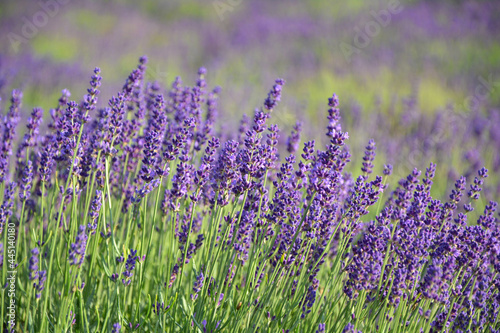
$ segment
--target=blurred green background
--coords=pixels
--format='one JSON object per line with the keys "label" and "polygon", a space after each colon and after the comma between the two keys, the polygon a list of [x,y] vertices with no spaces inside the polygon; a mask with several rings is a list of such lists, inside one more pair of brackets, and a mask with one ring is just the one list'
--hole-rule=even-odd
{"label": "blurred green background", "polygon": [[[117,91],[142,54],[150,57],[146,79],[161,82],[166,88],[178,74],[188,84],[194,83],[198,67],[205,66],[208,70],[207,81],[210,86],[220,85],[223,89],[220,101],[220,111],[223,115],[222,130],[234,127],[243,113],[250,114],[260,106],[275,78],[281,77],[287,81],[281,103],[273,119],[282,126],[282,140],[298,118],[304,122],[304,137],[321,139],[324,133],[327,99],[334,91],[340,97],[344,128],[351,133],[350,147],[357,165],[369,137],[388,146],[393,141],[402,142],[420,126],[432,126],[425,118],[447,109],[467,120],[474,114],[490,117],[489,110],[500,107],[500,1],[383,1],[373,0],[327,1],[264,1],[234,0],[132,1],[22,0],[2,2],[0,6],[0,96],[6,101],[12,88],[23,88],[25,110],[37,105],[47,109],[54,107],[63,88],[68,88],[77,100],[84,95],[93,67],[101,66],[103,79],[101,106]],[[379,148],[378,171],[385,161],[407,165],[400,176],[415,166],[423,169],[438,153],[427,156],[425,149],[416,159],[414,148],[401,146],[391,153]],[[443,170],[462,172],[467,169],[460,165],[468,148],[457,143],[443,162]],[[481,153],[485,164],[491,165],[495,158],[494,145]],[[376,23],[375,13],[389,13],[384,24]],[[38,23],[34,33],[26,35],[27,25]],[[360,31],[371,31],[362,44],[358,35]],[[481,92],[481,97],[475,98],[478,86]],[[346,49],[354,52],[347,57]],[[489,82],[486,91],[483,81]]]}

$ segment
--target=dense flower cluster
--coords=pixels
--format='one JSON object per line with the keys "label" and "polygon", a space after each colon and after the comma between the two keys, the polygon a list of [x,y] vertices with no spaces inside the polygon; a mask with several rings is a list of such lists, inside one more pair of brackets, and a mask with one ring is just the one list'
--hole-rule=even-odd
{"label": "dense flower cluster", "polygon": [[[26,309],[26,325],[39,332],[49,328],[47,318],[54,319],[55,331],[66,331],[72,326],[81,331],[105,330],[119,332],[122,326],[149,331],[200,330],[204,332],[254,330],[321,332],[399,331],[420,332],[497,330],[500,296],[500,235],[496,201],[482,201],[488,170],[480,168],[475,178],[459,177],[448,199],[432,195],[437,165],[430,163],[423,176],[417,168],[391,188],[387,182],[394,170],[391,164],[377,169],[375,140],[369,141],[360,166],[347,171],[351,156],[347,143],[349,136],[342,128],[338,96],[334,94],[327,100],[326,146],[314,141],[301,142],[302,124],[298,122],[287,136],[272,122],[272,112],[278,108],[285,80],[276,80],[262,106],[243,119],[237,132],[218,131],[216,119],[220,88],[207,89],[206,68],[201,68],[194,86],[187,86],[177,77],[167,93],[156,83],[144,82],[147,58],[142,57],[120,91],[102,108],[98,102],[102,71],[96,68],[82,102],[73,101],[65,90],[53,110],[46,134],[39,133],[42,110],[35,107],[14,161],[8,160],[13,148],[22,94],[14,90],[3,128],[0,183],[4,190],[0,212],[1,230],[9,220],[19,220],[17,250],[28,259],[20,269],[27,272],[30,290],[19,299]],[[31,312],[31,292],[37,300]]]}
{"label": "dense flower cluster", "polygon": [[122,279],[122,283],[125,285],[130,285],[133,274],[132,271],[134,271],[135,267],[136,264],[139,258],[136,254],[137,254],[137,250],[133,250],[131,249],[126,261],[125,267],[125,271],[122,274],[124,278]]}

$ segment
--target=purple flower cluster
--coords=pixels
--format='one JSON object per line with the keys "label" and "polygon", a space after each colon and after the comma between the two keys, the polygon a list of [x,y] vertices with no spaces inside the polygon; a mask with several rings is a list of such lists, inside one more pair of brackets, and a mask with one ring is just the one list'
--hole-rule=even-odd
{"label": "purple flower cluster", "polygon": [[122,279],[122,283],[127,286],[130,285],[133,274],[132,272],[135,268],[136,264],[139,259],[139,257],[135,254],[137,254],[137,250],[135,250],[131,249],[126,261],[125,266],[125,270],[122,274],[124,278]]}
{"label": "purple flower cluster", "polygon": [[14,139],[16,134],[15,130],[19,121],[20,115],[21,100],[23,95],[21,91],[15,90],[12,92],[11,103],[9,110],[7,114],[4,118],[3,125],[3,131],[0,154],[0,183],[4,182],[8,176],[9,166],[9,157],[12,153],[12,147]]}
{"label": "purple flower cluster", "polygon": [[33,179],[33,168],[31,160],[29,160],[24,167],[24,169],[22,174],[22,178],[20,181],[20,188],[19,197],[22,202],[26,201],[30,198]]}
{"label": "purple flower cluster", "polygon": [[14,197],[17,184],[15,182],[11,182],[5,187],[3,203],[0,207],[0,235],[3,230],[5,225],[9,220],[13,213],[12,208],[13,210],[14,204]]}
{"label": "purple flower cluster", "polygon": [[[368,293],[368,298],[372,300],[387,298],[391,304],[397,305],[403,301],[419,302],[427,299],[444,305],[444,309],[437,316],[433,324],[435,331],[452,323],[453,331],[466,331],[470,324],[476,329],[483,330],[496,321],[488,313],[498,313],[499,309],[496,300],[499,282],[498,277],[500,246],[499,236],[500,230],[495,215],[497,203],[492,201],[486,205],[484,211],[473,224],[467,222],[470,213],[473,209],[471,201],[460,207],[459,202],[465,197],[465,178],[458,179],[448,201],[444,202],[432,198],[430,193],[436,166],[432,164],[427,168],[424,179],[419,180],[420,172],[415,170],[405,179],[401,180],[375,221],[370,222],[358,241],[353,247],[353,256],[346,270],[350,274],[344,289],[349,297],[356,298],[362,290]],[[466,197],[473,201],[478,199],[487,170],[483,168],[478,173]]]}
{"label": "purple flower cluster", "polygon": [[[229,305],[235,293],[256,293],[236,306],[261,311],[267,296],[263,289],[283,286],[283,302],[293,301],[300,322],[315,321],[310,331],[325,332],[331,322],[326,318],[312,318],[328,300],[325,271],[337,274],[339,297],[363,310],[382,304],[395,311],[410,304],[419,320],[432,322],[433,332],[446,327],[456,331],[481,331],[496,325],[500,299],[500,231],[495,201],[481,201],[489,192],[485,189],[488,170],[481,168],[476,177],[460,177],[446,200],[432,195],[437,166],[431,163],[424,173],[415,168],[386,194],[387,182],[394,170],[391,164],[376,168],[375,140],[369,141],[355,178],[346,169],[351,157],[341,120],[338,97],[334,94],[327,101],[326,145],[311,141],[301,142],[302,125],[297,122],[288,138],[280,138],[280,127],[269,122],[280,101],[284,80],[276,80],[261,108],[254,111],[253,118],[243,117],[238,133],[219,132],[216,126],[217,102],[220,89],[207,90],[206,69],[200,68],[195,85],[187,86],[177,77],[168,93],[157,84],[144,82],[147,59],[143,56],[124,84],[104,108],[97,107],[101,72],[97,67],[81,104],[69,99],[69,93],[64,91],[57,107],[50,112],[51,120],[45,135],[38,133],[42,110],[35,108],[16,157],[19,193],[16,197],[16,183],[7,181],[11,153],[20,105],[20,92],[14,92],[4,129],[4,141],[1,146],[4,194],[0,212],[0,230],[18,208],[27,210],[28,229],[36,228],[33,216],[41,218],[40,229],[54,222],[68,227],[60,232],[70,244],[61,256],[80,269],[88,252],[93,269],[102,246],[110,246],[115,255],[123,248],[131,250],[105,266],[112,266],[108,275],[118,289],[131,285],[134,274],[144,287],[158,283],[169,292],[192,285],[191,298],[197,312],[207,304],[223,308]],[[39,299],[47,277],[39,250],[43,243],[32,250],[28,265],[29,276]],[[357,332],[358,320],[353,317],[335,328],[347,332]],[[160,319],[169,307],[155,301],[153,309]],[[151,267],[165,274],[148,282]],[[436,305],[432,320],[427,308],[416,314],[424,304]],[[145,254],[159,258],[157,264],[144,260]],[[48,197],[56,207],[42,208]],[[216,327],[216,321],[203,324],[207,329]],[[102,226],[101,239],[91,239]],[[192,265],[197,274],[186,274]],[[182,283],[185,276],[192,276],[192,281]],[[286,319],[268,316],[271,322]],[[117,322],[112,329],[118,332],[121,327]],[[145,266],[135,270],[141,260]],[[137,254],[140,245],[142,260]]]}
{"label": "purple flower cluster", "polygon": [[115,323],[114,325],[113,323],[112,329],[112,333],[120,333],[121,329],[121,327],[120,323]]}
{"label": "purple flower cluster", "polygon": [[44,270],[39,270],[39,257],[40,253],[38,248],[34,248],[31,252],[32,256],[30,257],[28,270],[29,268],[30,274],[29,279],[33,281],[33,286],[35,290],[37,299],[41,298],[41,292],[43,291],[45,283],[47,276],[47,272]]}
{"label": "purple flower cluster", "polygon": [[100,190],[96,190],[96,194],[92,202],[91,203],[91,208],[89,214],[90,219],[91,217],[91,222],[88,223],[87,228],[87,232],[91,234],[92,235],[94,235],[97,229],[100,209],[101,209],[102,201],[102,193]]}
{"label": "purple flower cluster", "polygon": [[86,229],[84,225],[80,225],[79,228],[78,233],[76,237],[75,242],[71,244],[69,251],[69,255],[68,259],[69,259],[71,265],[81,266],[85,257],[86,250],[87,244],[87,240],[88,238],[86,233]]}
{"label": "purple flower cluster", "polygon": [[38,248],[34,248],[31,252],[32,256],[30,257],[29,264],[30,277],[29,278],[30,280],[34,280],[38,277],[38,273],[39,253],[40,255]]}
{"label": "purple flower cluster", "polygon": [[197,276],[193,286],[193,294],[191,294],[191,298],[194,302],[198,297],[198,294],[201,290],[203,287],[204,280],[204,276],[202,271],[199,272],[201,273]]}

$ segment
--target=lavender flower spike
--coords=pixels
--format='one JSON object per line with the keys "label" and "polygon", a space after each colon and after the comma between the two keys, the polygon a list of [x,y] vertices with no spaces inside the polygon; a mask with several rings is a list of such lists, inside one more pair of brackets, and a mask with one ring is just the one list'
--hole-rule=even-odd
{"label": "lavender flower spike", "polygon": [[36,292],[36,298],[39,299],[41,298],[41,292],[43,291],[45,282],[47,278],[47,272],[44,270],[38,272],[38,282],[36,283],[34,283],[34,285]]}
{"label": "lavender flower spike", "polygon": [[136,263],[139,259],[139,257],[135,254],[137,254],[137,250],[130,250],[125,266],[125,271],[121,274],[125,277],[122,279],[122,283],[127,286],[130,285],[133,274],[132,272],[135,268]]}
{"label": "lavender flower spike", "polygon": [[3,125],[3,129],[4,129],[2,138],[0,154],[0,184],[5,180],[8,173],[9,157],[12,152],[12,143],[15,137],[15,129],[19,121],[20,115],[19,116],[20,111],[22,96],[22,92],[15,89],[12,93],[11,101],[11,105],[7,114],[4,119]]}
{"label": "lavender flower spike", "polygon": [[96,67],[94,70],[94,74],[91,78],[90,85],[92,87],[87,90],[88,94],[84,95],[84,102],[82,110],[81,108],[80,120],[83,124],[90,120],[89,113],[95,109],[97,103],[99,92],[100,94],[99,88],[101,84],[102,77],[100,76],[101,72],[100,68]]}
{"label": "lavender flower spike", "polygon": [[302,126],[301,122],[297,121],[296,125],[294,126],[292,131],[286,142],[287,146],[287,151],[291,154],[295,153],[298,150],[300,142],[300,135],[302,130]]}
{"label": "lavender flower spike", "polygon": [[2,232],[5,224],[9,219],[12,215],[12,211],[14,204],[13,200],[17,184],[15,182],[11,182],[8,186],[6,186],[4,193],[4,199],[3,203],[0,207],[0,235]]}
{"label": "lavender flower spike", "polygon": [[78,233],[74,243],[72,243],[69,252],[69,257],[70,265],[76,265],[80,266],[83,262],[85,256],[87,241],[87,236],[85,232],[85,225],[80,225]]}
{"label": "lavender flower spike", "polygon": [[269,93],[264,103],[264,107],[267,112],[271,113],[281,99],[282,86],[285,84],[285,80],[281,79],[275,79],[275,84]]}
{"label": "lavender flower spike", "polygon": [[22,145],[19,149],[23,149],[27,147],[32,147],[36,146],[36,142],[39,130],[40,125],[42,121],[43,113],[43,109],[39,108],[34,108],[28,121],[27,127],[28,131],[25,135],[23,141]]}
{"label": "lavender flower spike", "polygon": [[30,277],[29,278],[30,280],[34,280],[38,278],[38,265],[39,261],[38,257],[40,253],[39,252],[38,248],[34,248],[31,252],[32,256],[30,257],[29,264]]}
{"label": "lavender flower spike", "polygon": [[33,178],[33,169],[31,160],[28,160],[28,161],[24,168],[22,177],[20,185],[20,190],[19,197],[21,201],[22,202],[23,202],[27,201],[30,197]]}
{"label": "lavender flower spike", "polygon": [[91,203],[91,209],[89,213],[89,217],[91,218],[91,222],[89,222],[87,226],[88,232],[89,234],[94,235],[96,231],[97,227],[97,224],[102,203],[102,193],[100,190],[96,190],[96,194],[94,198]]}
{"label": "lavender flower spike", "polygon": [[193,294],[191,294],[191,298],[194,302],[198,297],[198,294],[201,290],[203,288],[204,276],[202,271],[200,271],[200,273],[197,277],[195,283],[194,281],[193,290]]}
{"label": "lavender flower spike", "polygon": [[374,166],[373,163],[376,154],[375,152],[376,148],[374,140],[370,139],[368,144],[366,147],[365,155],[363,158],[363,162],[362,164],[363,166],[361,170],[364,174],[365,179],[369,178],[368,177],[372,172]]}

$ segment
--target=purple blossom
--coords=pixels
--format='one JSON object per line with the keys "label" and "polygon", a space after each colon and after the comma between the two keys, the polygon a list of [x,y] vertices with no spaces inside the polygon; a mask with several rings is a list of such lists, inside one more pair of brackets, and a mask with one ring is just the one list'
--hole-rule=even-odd
{"label": "purple blossom", "polygon": [[155,178],[156,174],[155,168],[156,164],[157,153],[160,145],[160,133],[153,129],[148,132],[148,133],[145,139],[144,154],[143,162],[143,166],[140,174],[143,181],[147,183],[151,182]]}
{"label": "purple blossom", "polygon": [[100,76],[101,72],[100,68],[96,67],[94,70],[94,74],[91,78],[90,84],[90,88],[86,91],[89,93],[84,96],[84,102],[79,121],[82,123],[85,123],[89,121],[89,113],[95,109],[97,101],[97,98],[100,92],[99,88],[101,84],[102,77]]}
{"label": "purple blossom", "polygon": [[269,93],[264,103],[264,107],[267,112],[267,113],[271,113],[281,99],[282,87],[285,83],[286,82],[282,79],[277,79],[276,81],[275,79],[275,84]]}
{"label": "purple blossom", "polygon": [[294,126],[292,131],[286,142],[287,147],[287,151],[291,154],[295,153],[298,149],[300,142],[300,136],[302,129],[302,123],[297,121],[297,122]]}
{"label": "purple blossom", "polygon": [[53,169],[54,160],[54,151],[52,146],[49,142],[45,147],[40,157],[40,166],[38,170],[39,170],[40,179],[44,184],[45,182],[44,186],[48,186],[49,185],[45,183],[51,182],[50,181]]}
{"label": "purple blossom", "polygon": [[383,172],[384,176],[390,176],[392,174],[393,170],[393,166],[390,164],[386,164],[388,165],[384,165],[384,170]]}
{"label": "purple blossom", "polygon": [[243,145],[246,134],[250,128],[250,124],[248,116],[245,114],[244,114],[241,119],[238,131],[238,142]]}
{"label": "purple blossom", "polygon": [[[295,314],[266,309],[265,288],[274,288],[277,282],[287,287],[282,296],[284,310],[294,300],[299,307],[298,315],[304,319],[325,305],[328,298],[319,299],[323,292],[339,291],[335,299],[347,298],[347,303],[371,316],[377,314],[378,303],[394,309],[410,305],[409,319],[431,327],[431,331],[495,331],[500,306],[500,232],[496,202],[492,200],[477,201],[496,195],[494,185],[485,182],[488,171],[484,168],[473,174],[482,161],[480,151],[496,147],[487,136],[498,136],[487,124],[474,126],[463,138],[449,125],[455,140],[466,146],[477,144],[464,159],[465,176],[458,179],[448,198],[441,199],[442,189],[432,187],[441,180],[432,162],[423,173],[415,169],[397,183],[381,202],[394,168],[385,164],[380,176],[374,174],[375,141],[369,140],[363,159],[360,177],[354,179],[346,167],[351,158],[347,144],[348,134],[342,129],[338,97],[334,94],[328,99],[327,130],[328,141],[322,146],[307,140],[299,154],[301,125],[297,122],[285,144],[280,147],[278,126],[270,124],[271,115],[281,98],[283,80],[277,80],[261,108],[255,111],[251,120],[244,117],[237,132],[218,134],[215,129],[219,89],[207,90],[206,69],[200,68],[195,85],[187,86],[177,77],[165,96],[159,83],[144,83],[147,58],[141,58],[121,89],[109,102],[108,107],[97,109],[101,72],[96,68],[87,94],[81,104],[69,100],[69,94],[66,90],[50,114],[49,132],[43,136],[37,136],[42,110],[35,108],[16,157],[19,198],[15,197],[16,183],[4,182],[5,192],[0,210],[0,231],[23,204],[30,232],[35,236],[53,222],[70,218],[87,219],[88,225],[64,231],[69,244],[69,264],[81,266],[86,256],[88,237],[97,231],[104,199],[114,202],[113,216],[114,228],[105,224],[95,248],[99,252],[116,242],[117,249],[139,244],[127,226],[139,224],[138,233],[151,238],[154,253],[171,263],[164,279],[158,288],[173,288],[180,275],[191,276],[193,285],[190,297],[194,303],[200,297],[220,310],[229,311],[235,294],[247,291],[258,293],[233,306],[253,311],[268,311],[266,320],[273,325],[288,324]],[[410,135],[404,141],[410,150],[424,147],[423,157],[446,163],[447,143],[434,143],[429,133],[439,133],[440,120],[423,117],[411,120]],[[32,249],[25,268],[38,300],[43,290],[48,272],[41,270],[59,235]],[[133,282],[137,264],[146,260],[131,249],[123,255],[110,254],[114,261],[106,274],[114,284],[120,279],[126,287]],[[4,179],[8,178],[9,156],[16,141],[14,129],[19,117],[20,93],[15,93],[3,125],[4,142],[0,144]],[[171,317],[165,302],[177,291],[163,290],[151,305],[159,323]],[[158,187],[164,195],[161,207],[164,214],[150,224],[157,202],[142,200]],[[355,325],[368,326],[353,314],[347,319],[343,318],[344,332],[355,332]],[[313,331],[326,332],[325,318],[318,317],[304,327]],[[156,268],[144,266],[145,287],[154,287],[158,279],[148,273]],[[218,328],[217,317],[205,320],[199,315],[202,331]],[[335,288],[327,284],[325,270],[343,275],[344,279],[332,278]],[[367,119],[377,128],[388,130],[381,116]],[[203,261],[207,255],[215,261],[209,277]],[[385,312],[372,322],[396,321]],[[138,319],[123,318],[132,331],[136,320],[143,320],[140,310]],[[0,243],[1,264],[5,263],[7,245]],[[40,189],[47,190],[47,197],[31,196],[32,186],[40,196]],[[193,260],[201,270],[189,275]],[[498,170],[494,154],[491,168],[492,173]],[[90,267],[101,271],[99,260]],[[483,204],[483,212],[469,213]],[[76,316],[72,313],[67,321],[74,324]],[[112,331],[119,331],[122,325],[115,323]],[[88,210],[88,216],[82,216],[81,207]],[[256,323],[251,329],[258,330],[263,323]],[[55,204],[56,210],[47,207],[47,202]],[[194,312],[205,306],[198,302]],[[407,107],[415,108],[414,101],[409,101]],[[116,239],[106,242],[113,232]],[[279,156],[286,149],[291,155]],[[109,197],[104,192],[109,183]],[[86,285],[80,281],[78,291]]]}
{"label": "purple blossom", "polygon": [[13,90],[11,100],[11,104],[9,110],[7,114],[4,118],[3,125],[3,132],[0,155],[0,183],[4,181],[8,175],[9,157],[12,152],[12,145],[16,134],[15,130],[19,121],[20,115],[21,100],[23,95],[21,91]]}
{"label": "purple blossom", "polygon": [[136,206],[140,203],[143,198],[151,192],[157,187],[158,187],[160,183],[159,179],[156,179],[148,183],[145,183],[141,188],[137,189],[135,195],[132,200],[132,202],[136,204]]}
{"label": "purple blossom", "polygon": [[19,197],[22,203],[26,201],[30,198],[31,194],[31,190],[33,178],[33,169],[31,160],[28,160],[24,167],[21,180],[20,183],[20,188]]}
{"label": "purple blossom", "polygon": [[164,311],[169,309],[170,307],[169,305],[165,306],[164,302],[161,302],[161,303],[157,301],[158,302],[153,302],[152,306],[153,308],[153,312],[158,316],[162,315]]}
{"label": "purple blossom", "polygon": [[96,194],[94,198],[91,203],[91,209],[90,207],[89,217],[91,218],[91,222],[88,223],[87,228],[87,232],[93,235],[95,234],[97,227],[100,209],[101,209],[102,201],[102,193],[100,190],[96,190]]}
{"label": "purple blossom", "polygon": [[146,65],[149,59],[145,56],[141,56],[139,59],[139,63],[136,69],[131,72],[126,80],[122,90],[127,97],[132,96],[136,88],[141,84],[145,74],[146,70]]}
{"label": "purple blossom", "polygon": [[370,140],[367,146],[366,147],[365,155],[363,158],[363,166],[361,170],[364,174],[366,179],[370,173],[371,175],[374,166],[373,165],[373,161],[376,154],[375,153],[376,148],[374,140]]}
{"label": "purple blossom", "polygon": [[342,332],[343,333],[362,333],[362,331],[360,330],[356,331],[355,328],[355,327],[352,323],[348,323],[344,328]]}
{"label": "purple blossom", "polygon": [[202,146],[205,144],[209,137],[214,134],[213,128],[216,121],[217,116],[218,112],[218,96],[221,90],[220,87],[216,87],[208,96],[206,104],[207,108],[206,116],[202,131],[199,133],[197,133],[196,139],[195,150],[201,150]]}
{"label": "purple blossom", "polygon": [[120,333],[121,329],[121,327],[120,323],[116,322],[118,323],[114,323],[112,327],[112,331],[110,332],[115,333]]}
{"label": "purple blossom", "polygon": [[179,264],[176,263],[173,268],[172,271],[168,286],[170,288],[172,287],[176,279],[178,274],[179,274]]}
{"label": "purple blossom", "polygon": [[47,272],[44,270],[42,270],[38,272],[38,280],[35,284],[34,282],[34,287],[36,291],[36,298],[39,299],[41,298],[41,293],[44,289],[45,282],[47,278]]}
{"label": "purple blossom", "polygon": [[39,259],[38,258],[40,253],[39,252],[38,248],[34,248],[31,252],[32,256],[30,257],[29,264],[30,277],[29,278],[30,280],[34,280],[38,278],[39,271],[38,270],[39,266],[38,268]]}
{"label": "purple blossom", "polygon": [[85,226],[80,224],[79,228],[78,233],[75,239],[75,242],[71,244],[69,251],[69,257],[70,265],[76,265],[80,266],[83,262],[85,255],[87,243],[87,235],[85,231]]}
{"label": "purple blossom", "polygon": [[68,102],[68,100],[71,95],[71,94],[67,89],[63,89],[61,93],[61,97],[59,98],[57,107],[54,109],[50,109],[50,114],[52,122],[47,125],[51,132],[48,136],[48,137],[52,138],[56,137],[54,135],[57,131],[57,127],[59,122],[62,117],[62,109],[64,109]]}
{"label": "purple blossom", "polygon": [[110,112],[110,116],[109,123],[108,127],[110,135],[110,139],[114,144],[118,143],[116,141],[120,142],[119,136],[122,134],[124,125],[125,107],[125,98],[123,93],[119,92],[116,98],[114,95],[109,101]]}
{"label": "purple blossom", "polygon": [[212,138],[208,143],[200,166],[194,174],[193,181],[197,188],[196,192],[192,196],[191,194],[191,198],[195,203],[199,200],[202,193],[201,190],[209,180],[211,172],[214,166],[216,150],[220,147],[220,143],[218,138]]}
{"label": "purple blossom", "polygon": [[203,287],[204,280],[204,276],[202,271],[199,272],[201,273],[197,276],[193,286],[193,294],[191,294],[191,298],[194,302],[198,297],[198,294],[201,290]]}
{"label": "purple blossom", "polygon": [[9,220],[12,215],[13,211],[12,210],[14,206],[14,201],[13,201],[17,184],[15,182],[11,182],[5,187],[4,194],[4,200],[1,206],[0,207],[0,234],[1,234],[5,225]]}
{"label": "purple blossom", "polygon": [[39,128],[42,121],[43,114],[43,110],[40,108],[34,108],[28,121],[27,127],[28,131],[24,136],[23,141],[18,149],[17,158],[22,158],[21,151],[28,147],[35,147],[38,138]]}
{"label": "purple blossom", "polygon": [[125,270],[122,274],[124,278],[122,279],[122,283],[127,286],[130,285],[133,274],[133,271],[138,260],[139,260],[139,256],[135,255],[137,254],[137,250],[135,250],[131,249],[127,258],[125,265]]}
{"label": "purple blossom", "polygon": [[224,206],[228,204],[229,197],[230,193],[239,177],[237,159],[237,152],[238,142],[234,141],[228,141],[223,146],[212,173],[212,188],[217,194],[218,205]]}
{"label": "purple blossom", "polygon": [[57,146],[55,150],[58,151],[58,155],[56,155],[56,159],[62,162],[66,162],[70,161],[73,157],[74,150],[76,149],[76,143],[77,137],[79,130],[79,125],[77,121],[78,104],[73,101],[67,102],[67,107],[63,116],[58,121],[57,127],[58,131],[56,139]]}
{"label": "purple blossom", "polygon": [[314,287],[313,286],[309,286],[305,298],[302,309],[302,313],[301,318],[305,318],[305,316],[311,312],[311,309],[314,304],[316,300],[316,291]]}

